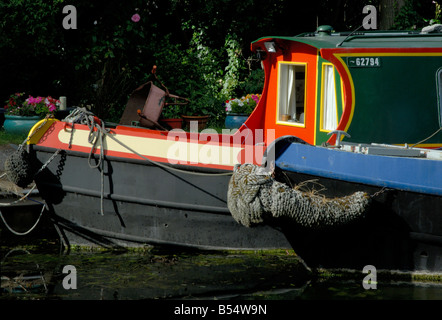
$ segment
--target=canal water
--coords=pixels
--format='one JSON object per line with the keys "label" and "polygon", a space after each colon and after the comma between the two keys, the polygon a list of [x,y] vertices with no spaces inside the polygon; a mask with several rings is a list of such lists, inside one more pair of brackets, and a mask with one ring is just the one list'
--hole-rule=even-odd
{"label": "canal water", "polygon": [[132,251],[73,250],[67,251],[55,240],[27,239],[20,237],[5,237],[6,230],[0,233],[1,289],[0,300],[150,300],[154,299],[195,300],[228,300],[232,301],[247,300],[377,300],[442,300],[442,281],[415,282],[378,278],[374,288],[366,289],[363,282],[366,274],[354,272],[351,276],[333,275],[326,272],[319,274],[308,270],[293,251],[253,252],[227,252],[187,251],[175,248],[153,247]]}

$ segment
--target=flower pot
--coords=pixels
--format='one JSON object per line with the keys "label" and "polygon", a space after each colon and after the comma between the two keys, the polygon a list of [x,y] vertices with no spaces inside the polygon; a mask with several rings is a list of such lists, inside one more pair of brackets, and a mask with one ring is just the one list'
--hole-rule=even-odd
{"label": "flower pot", "polygon": [[39,116],[26,116],[6,115],[5,113],[5,120],[3,126],[6,132],[14,134],[18,134],[27,135],[32,127],[41,119]]}
{"label": "flower pot", "polygon": [[240,128],[243,124],[248,118],[249,116],[248,114],[240,113],[228,113],[226,116],[225,123],[225,127],[228,129],[236,129]]}
{"label": "flower pot", "polygon": [[200,131],[206,128],[209,117],[209,115],[199,116],[190,116],[182,115],[183,121],[184,119],[185,127],[186,127],[192,131],[194,131],[196,125],[194,124],[191,123],[193,122],[197,122],[198,127],[198,131]]}
{"label": "flower pot", "polygon": [[180,129],[182,128],[182,124],[183,120],[182,118],[176,119],[171,119],[167,118],[169,119],[161,119],[161,122],[168,125],[171,129]]}

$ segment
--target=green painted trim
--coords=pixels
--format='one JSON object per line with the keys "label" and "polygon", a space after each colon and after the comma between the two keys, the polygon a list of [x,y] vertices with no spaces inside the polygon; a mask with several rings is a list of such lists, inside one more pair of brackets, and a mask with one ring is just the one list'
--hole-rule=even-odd
{"label": "green painted trim", "polygon": [[343,33],[333,33],[328,36],[320,36],[316,33],[305,33],[295,36],[290,37],[284,36],[270,36],[262,37],[252,42],[252,44],[257,43],[263,40],[285,40],[303,43],[320,49],[325,48],[336,48],[338,44],[343,43],[338,48],[426,48],[441,48],[442,34],[432,34],[410,33],[402,31],[364,31],[363,34],[352,35],[348,37],[349,32]]}

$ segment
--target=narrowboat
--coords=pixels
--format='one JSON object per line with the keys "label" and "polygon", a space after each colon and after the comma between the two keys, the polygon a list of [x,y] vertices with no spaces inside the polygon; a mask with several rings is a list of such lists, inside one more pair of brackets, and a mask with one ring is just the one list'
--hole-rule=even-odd
{"label": "narrowboat", "polygon": [[106,123],[86,110],[77,109],[64,120],[44,119],[31,130],[26,152],[38,171],[33,177],[56,228],[67,245],[134,246],[152,244],[184,246],[202,249],[227,249],[256,250],[292,248],[311,267],[362,268],[366,265],[389,269],[442,272],[442,151],[438,150],[442,145],[442,34],[430,31],[420,32],[370,31],[337,33],[329,26],[320,26],[317,31],[290,37],[270,36],[253,41],[250,48],[261,60],[266,77],[261,98],[254,111],[238,130],[219,133],[211,129],[200,131],[167,130],[146,109],[159,91],[162,102],[161,90],[148,82],[133,93],[137,99],[128,104],[119,124]]}

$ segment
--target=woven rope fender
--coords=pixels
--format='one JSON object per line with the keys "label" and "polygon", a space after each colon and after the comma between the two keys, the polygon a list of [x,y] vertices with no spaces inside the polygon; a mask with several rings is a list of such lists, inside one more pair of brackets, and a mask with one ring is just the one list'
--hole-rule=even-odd
{"label": "woven rope fender", "polygon": [[9,180],[18,186],[24,188],[30,184],[33,180],[35,172],[31,162],[30,157],[27,151],[23,147],[19,147],[18,149],[7,158],[4,164],[5,171],[7,176]]}
{"label": "woven rope fender", "polygon": [[263,223],[268,219],[285,217],[304,227],[315,229],[323,229],[346,224],[363,217],[370,203],[370,198],[367,193],[359,192],[344,197],[329,199],[319,195],[294,189],[274,179],[264,168],[251,164],[237,165],[229,183],[227,198],[228,207],[234,219],[238,222],[248,227]]}

